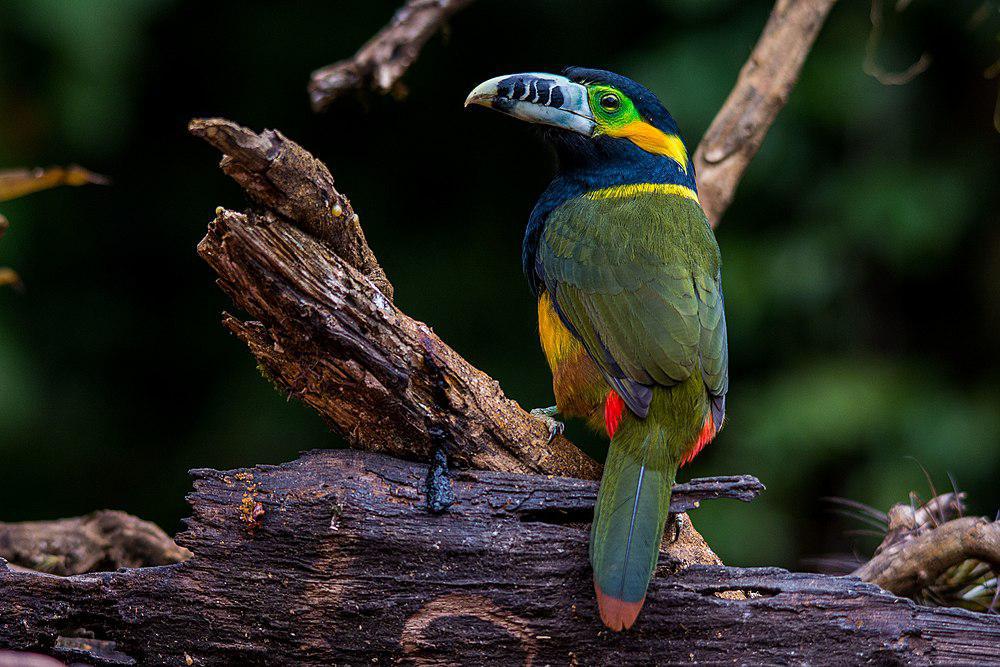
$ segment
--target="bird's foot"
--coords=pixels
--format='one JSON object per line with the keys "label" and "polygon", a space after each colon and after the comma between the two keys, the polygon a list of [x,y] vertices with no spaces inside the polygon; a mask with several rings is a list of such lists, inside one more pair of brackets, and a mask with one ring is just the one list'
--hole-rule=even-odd
{"label": "bird's foot", "polygon": [[685,518],[685,513],[671,514],[672,536],[671,543],[677,542],[683,530]]}
{"label": "bird's foot", "polygon": [[531,414],[545,423],[549,431],[549,436],[547,442],[551,442],[557,435],[561,435],[565,429],[565,424],[555,419],[554,415],[558,414],[558,410],[557,406],[549,406],[551,407],[531,409],[530,414]]}
{"label": "bird's foot", "polygon": [[455,502],[455,497],[448,474],[447,453],[443,447],[435,447],[426,478],[426,491],[427,511],[433,514],[440,514]]}

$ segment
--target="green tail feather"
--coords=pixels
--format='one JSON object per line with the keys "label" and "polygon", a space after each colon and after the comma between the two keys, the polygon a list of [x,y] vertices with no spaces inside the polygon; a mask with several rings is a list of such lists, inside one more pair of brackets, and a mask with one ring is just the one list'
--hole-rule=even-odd
{"label": "green tail feather", "polygon": [[678,459],[669,444],[667,429],[651,417],[641,420],[627,413],[612,440],[598,496],[591,533],[590,556],[596,584],[603,595],[628,603],[642,602],[656,566],[665,523],[669,514],[670,496],[678,465]]}

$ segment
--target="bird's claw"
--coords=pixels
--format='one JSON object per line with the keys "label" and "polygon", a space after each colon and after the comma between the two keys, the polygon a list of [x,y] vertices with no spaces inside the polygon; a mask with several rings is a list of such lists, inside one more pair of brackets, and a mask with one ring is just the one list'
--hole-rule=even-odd
{"label": "bird's claw", "polygon": [[552,416],[558,413],[557,406],[551,406],[546,408],[537,408],[530,411],[531,414],[545,423],[549,432],[547,443],[550,443],[557,435],[561,435],[565,429],[565,424],[557,420]]}

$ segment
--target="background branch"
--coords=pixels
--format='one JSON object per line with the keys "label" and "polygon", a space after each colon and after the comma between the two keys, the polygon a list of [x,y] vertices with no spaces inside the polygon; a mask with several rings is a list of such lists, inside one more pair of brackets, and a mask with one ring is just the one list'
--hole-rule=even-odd
{"label": "background branch", "polygon": [[127,567],[155,566],[181,562],[190,557],[190,552],[180,547],[156,525],[123,512],[105,510],[74,518],[47,521],[0,523],[0,558],[22,567],[58,575],[68,575]]}
{"label": "background branch", "polygon": [[[918,599],[935,598],[928,591],[954,588],[966,590],[969,577],[966,571],[977,571],[982,568],[952,569],[969,561],[977,561],[987,565],[994,573],[1000,571],[1000,520],[990,521],[984,517],[964,517],[964,493],[944,493],[920,505],[897,504],[886,514],[886,535],[872,558],[853,573],[896,594]],[[993,599],[985,608],[990,609],[995,603]]]}
{"label": "background branch", "polygon": [[712,225],[716,226],[733,199],[738,184],[780,110],[784,107],[809,52],[828,14],[837,0],[778,0],[756,45],[739,74],[736,84],[695,152],[694,159],[700,199]]}
{"label": "background branch", "polygon": [[43,190],[63,185],[78,186],[89,184],[107,185],[111,182],[105,177],[76,165],[65,167],[53,167],[45,168],[0,170],[0,201],[10,200]]}
{"label": "background branch", "polygon": [[396,12],[389,24],[364,45],[354,57],[317,70],[312,75],[308,90],[314,111],[321,111],[345,92],[368,89],[384,94],[396,89],[401,78],[417,58],[422,47],[446,22],[453,14],[470,4],[473,0],[410,0]]}

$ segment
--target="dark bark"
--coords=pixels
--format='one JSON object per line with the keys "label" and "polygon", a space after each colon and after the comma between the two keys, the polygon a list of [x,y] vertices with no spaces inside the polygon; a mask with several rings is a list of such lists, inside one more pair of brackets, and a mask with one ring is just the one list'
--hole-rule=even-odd
{"label": "dark bark", "polygon": [[497,382],[468,363],[434,334],[430,327],[405,315],[384,295],[392,289],[366,243],[347,199],[335,190],[328,170],[303,149],[276,132],[257,134],[226,120],[193,121],[192,131],[226,152],[222,165],[268,213],[238,213],[220,209],[198,251],[219,275],[219,284],[254,321],[226,317],[226,325],[247,345],[269,377],[281,390],[313,407],[353,447],[428,461],[432,449],[431,424],[447,442],[449,458],[458,465],[474,468],[598,478],[601,467],[562,436],[548,442],[548,428],[504,395]]}
{"label": "dark bark", "polygon": [[297,144],[287,139],[279,132],[270,130],[257,134],[232,122],[220,119],[194,120],[189,127],[191,133],[205,140],[225,155],[219,167],[240,185],[255,203],[290,221],[372,281],[385,297],[392,301],[393,288],[368,245],[356,214],[348,198],[336,189],[333,177],[326,166]]}
{"label": "dark bark", "polygon": [[[425,512],[422,489],[427,467],[377,455],[344,451],[310,453],[294,463],[226,472],[197,470],[192,517],[178,541],[196,555],[178,565],[66,577],[0,570],[0,646],[104,664],[374,664],[400,660],[420,664],[648,664],[651,659],[676,662],[835,664],[884,663],[997,662],[1000,617],[954,610],[924,608],[855,579],[791,573],[777,569],[747,569],[694,565],[682,570],[683,554],[694,534],[687,531],[662,559],[639,623],[629,633],[609,634],[597,619],[587,560],[587,525],[597,488],[594,482],[490,472],[459,472],[453,478],[457,502],[441,516]],[[675,495],[679,506],[693,504],[684,486]],[[98,646],[102,652],[92,656],[83,646]],[[261,511],[248,515],[245,507],[259,505]]]}

